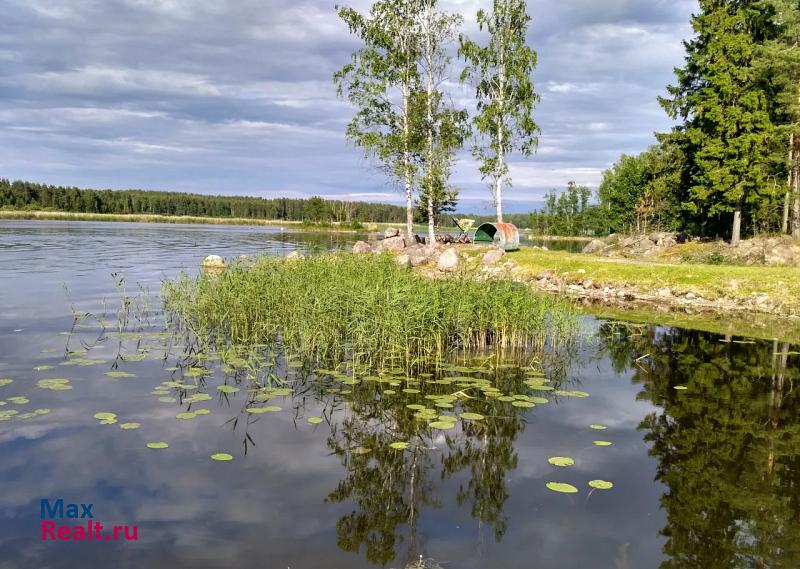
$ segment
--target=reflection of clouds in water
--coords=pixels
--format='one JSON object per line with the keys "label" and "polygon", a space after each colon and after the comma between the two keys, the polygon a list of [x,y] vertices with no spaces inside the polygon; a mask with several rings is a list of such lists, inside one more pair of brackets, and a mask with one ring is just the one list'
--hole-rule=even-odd
{"label": "reflection of clouds in water", "polygon": [[[119,369],[137,374],[131,379],[104,378],[117,347],[113,337],[89,353],[108,362],[90,367],[61,366],[39,375],[32,372],[33,365],[59,363],[67,338],[56,334],[71,324],[64,291],[52,283],[67,279],[78,309],[96,307],[104,295],[114,310],[118,299],[109,273],[122,269],[132,293],[138,280],[151,283],[154,292],[163,273],[176,274],[180,266],[194,267],[207,251],[230,256],[271,248],[279,252],[306,243],[293,238],[277,242],[267,229],[145,227],[85,225],[77,234],[67,225],[51,228],[41,248],[53,257],[51,273],[27,272],[25,256],[34,256],[33,249],[22,253],[11,300],[16,303],[13,327],[25,328],[24,334],[0,336],[0,353],[15,354],[4,374],[16,378],[14,395],[30,395],[32,408],[51,407],[51,415],[0,424],[0,478],[4,490],[0,497],[0,550],[11,544],[18,567],[53,566],[55,551],[29,541],[37,529],[38,498],[53,497],[94,502],[99,521],[140,523],[141,543],[120,548],[120,567],[152,568],[253,566],[351,568],[369,566],[362,554],[345,553],[337,547],[336,523],[358,507],[350,499],[340,503],[325,501],[346,474],[339,457],[329,454],[327,425],[311,427],[304,418],[321,414],[320,409],[306,408],[294,424],[293,406],[287,399],[271,401],[284,409],[281,413],[255,417],[240,413],[246,399],[244,390],[220,404],[214,378],[206,391],[215,399],[192,407],[210,409],[212,414],[181,422],[174,417],[187,406],[160,402],[150,392],[163,380],[174,378],[158,361],[126,362]],[[652,483],[654,467],[635,428],[652,407],[634,400],[639,388],[593,359],[591,349],[583,349],[567,377],[579,376],[567,389],[584,389],[592,395],[587,399],[569,399],[538,406],[525,415],[528,423],[513,443],[519,464],[500,473],[509,494],[501,513],[510,520],[505,538],[498,545],[488,524],[483,548],[476,547],[477,521],[470,501],[457,505],[457,492],[471,483],[469,466],[441,481],[442,461],[448,457],[448,436],[463,445],[467,439],[461,428],[434,433],[430,455],[431,469],[426,472],[440,506],[421,509],[418,536],[426,554],[464,568],[543,566],[591,566],[598,560],[615,559],[617,547],[629,540],[641,544],[631,555],[637,566],[657,565],[661,517],[646,509],[658,506],[659,486]],[[574,456],[579,464],[555,472],[582,489],[575,499],[548,492],[543,485],[555,470],[545,460],[552,455]],[[101,566],[108,561],[96,550],[69,548],[73,565]],[[36,389],[36,378],[69,377],[75,389],[54,393]],[[613,492],[595,493],[585,502],[587,480],[606,478],[616,483]],[[104,427],[91,417],[98,410],[118,413],[119,423]],[[94,263],[80,263],[62,253],[80,244]],[[243,457],[244,424],[248,419],[255,446]],[[79,346],[81,338],[94,340],[95,331],[81,330],[69,340],[71,349]],[[216,451],[234,454],[234,462],[218,464],[208,456]],[[167,440],[169,449],[150,450],[145,442]],[[141,422],[140,430],[122,431],[119,422]],[[591,446],[594,439],[614,440],[610,449]],[[589,423],[607,424],[609,431],[590,431]],[[241,421],[235,432],[225,422],[236,415]],[[40,296],[43,287],[59,288],[52,296]],[[39,354],[42,346],[56,347],[57,353]],[[337,246],[327,236],[319,246]],[[402,555],[388,566],[399,566]]]}

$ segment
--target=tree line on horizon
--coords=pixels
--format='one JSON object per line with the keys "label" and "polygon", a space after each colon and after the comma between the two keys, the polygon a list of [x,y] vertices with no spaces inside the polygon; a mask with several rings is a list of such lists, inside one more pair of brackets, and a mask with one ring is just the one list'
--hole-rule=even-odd
{"label": "tree line on horizon", "polygon": [[45,210],[82,213],[113,214],[147,214],[154,215],[298,221],[314,223],[336,222],[355,225],[360,222],[380,222],[399,223],[403,221],[405,214],[404,208],[395,205],[341,200],[326,200],[317,196],[306,199],[292,198],[266,198],[194,194],[175,192],[135,190],[99,190],[49,185],[0,178],[0,208],[18,210]]}

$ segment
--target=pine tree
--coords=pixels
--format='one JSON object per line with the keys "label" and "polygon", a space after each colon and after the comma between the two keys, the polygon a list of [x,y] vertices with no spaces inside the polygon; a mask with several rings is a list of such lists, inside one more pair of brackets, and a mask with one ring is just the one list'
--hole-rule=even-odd
{"label": "pine tree", "polygon": [[790,229],[790,209],[791,211],[791,233],[796,238],[800,238],[800,2],[796,0],[767,0],[762,8],[772,16],[777,27],[777,36],[763,47],[760,56],[765,74],[773,87],[773,117],[779,128],[779,137],[784,141],[781,161],[786,164],[785,172],[787,183],[783,211],[782,231],[786,234]]}
{"label": "pine tree", "polygon": [[511,185],[507,157],[517,149],[526,157],[535,152],[538,142],[539,128],[533,119],[533,110],[540,97],[535,93],[530,76],[536,65],[538,54],[526,44],[526,32],[531,18],[527,15],[525,0],[494,0],[492,14],[478,11],[477,18],[480,29],[486,29],[490,35],[488,44],[484,47],[466,38],[461,37],[459,54],[468,62],[461,80],[475,84],[478,114],[473,121],[481,139],[473,146],[473,154],[481,162],[480,171],[484,179],[488,179],[496,209],[497,221],[503,222],[502,203],[503,187]]}
{"label": "pine tree", "polygon": [[692,24],[697,36],[685,44],[687,53],[684,67],[676,69],[678,85],[667,87],[670,97],[661,99],[662,104],[672,118],[681,118],[685,123],[677,129],[683,136],[688,153],[691,181],[687,200],[683,205],[689,212],[704,219],[719,222],[730,219],[731,244],[737,245],[741,237],[742,217],[744,211],[766,197],[763,191],[767,183],[770,139],[774,129],[770,114],[767,89],[754,64],[760,44],[764,41],[770,24],[763,17],[763,9],[756,0],[700,0],[700,13],[693,17]]}

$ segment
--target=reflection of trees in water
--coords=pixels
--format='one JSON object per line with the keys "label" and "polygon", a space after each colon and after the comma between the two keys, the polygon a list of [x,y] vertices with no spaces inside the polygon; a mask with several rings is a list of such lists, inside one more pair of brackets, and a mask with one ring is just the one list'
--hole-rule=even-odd
{"label": "reflection of trees in water", "polygon": [[[509,494],[506,488],[507,472],[518,464],[513,442],[524,427],[523,410],[506,403],[483,397],[461,398],[456,405],[459,412],[479,413],[486,418],[479,421],[459,421],[455,429],[444,431],[432,430],[426,422],[413,417],[415,412],[395,399],[375,397],[375,392],[368,389],[354,390],[348,417],[333,428],[327,444],[341,459],[346,474],[328,499],[333,502],[353,501],[354,510],[341,518],[336,527],[341,549],[355,552],[364,547],[366,558],[373,563],[384,565],[394,560],[405,540],[404,563],[416,560],[425,551],[418,532],[418,519],[423,509],[440,507],[433,480],[450,478],[465,470],[469,475],[469,481],[458,489],[456,498],[459,506],[467,504],[481,531],[485,525],[491,528],[499,541],[505,533],[507,522],[502,510]],[[505,393],[524,393],[523,377],[518,369],[500,369],[492,383]],[[452,393],[460,388],[453,385],[439,385],[428,382],[423,388],[423,393]],[[405,450],[395,450],[388,445],[396,441],[407,441],[412,444]]]}
{"label": "reflection of trees in water", "polygon": [[[663,408],[663,412],[650,414],[639,425],[651,447],[650,454],[658,459],[657,479],[669,488],[660,501],[669,521],[662,534],[667,540],[663,551],[669,556],[662,568],[800,567],[800,398],[794,385],[798,378],[798,360],[786,343],[736,343],[707,333],[649,326],[629,328],[607,324],[601,331],[606,351],[616,369],[630,368],[643,387],[640,396]],[[686,392],[673,389],[679,384],[687,387]]]}

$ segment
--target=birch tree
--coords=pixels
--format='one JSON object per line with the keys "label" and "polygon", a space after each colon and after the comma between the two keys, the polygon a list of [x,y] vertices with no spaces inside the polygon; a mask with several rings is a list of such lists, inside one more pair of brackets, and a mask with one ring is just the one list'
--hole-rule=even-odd
{"label": "birch tree", "polygon": [[535,92],[531,77],[537,62],[537,53],[526,44],[526,33],[530,19],[526,12],[526,2],[522,0],[494,0],[492,13],[479,10],[477,17],[479,28],[489,32],[488,44],[483,46],[464,37],[460,41],[459,53],[467,63],[461,77],[462,82],[468,81],[474,85],[478,114],[473,118],[478,136],[473,147],[473,154],[481,163],[480,170],[483,179],[488,181],[496,209],[497,221],[503,222],[502,203],[503,188],[511,185],[507,157],[518,149],[526,158],[536,152],[539,128],[533,118],[533,110],[540,97]]}
{"label": "birch tree", "polygon": [[450,62],[448,46],[455,41],[462,19],[460,15],[438,11],[437,0],[422,0],[423,8],[419,19],[420,39],[420,56],[419,63],[422,79],[423,118],[421,131],[424,142],[423,165],[424,169],[421,180],[420,199],[426,203],[429,245],[435,245],[435,221],[438,204],[454,199],[457,192],[448,182],[455,153],[462,146],[466,131],[466,111],[454,109],[442,87],[448,77]]}
{"label": "birch tree", "polygon": [[357,108],[356,114],[347,126],[347,136],[357,146],[363,148],[367,156],[377,160],[387,175],[404,189],[406,201],[406,232],[409,240],[413,240],[414,189],[418,168],[419,144],[414,124],[412,100],[420,85],[417,64],[421,50],[419,20],[423,7],[423,0],[385,0],[374,3],[368,17],[353,9],[345,7],[338,8],[338,14],[347,24],[351,32],[364,42],[364,46],[353,54],[350,62],[333,75],[339,96],[344,97]]}

